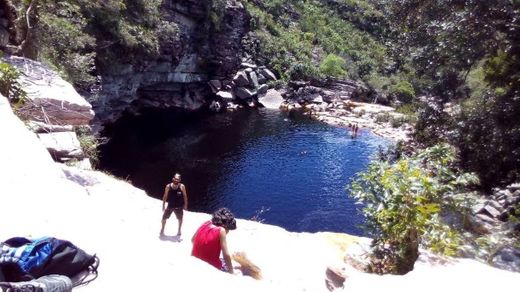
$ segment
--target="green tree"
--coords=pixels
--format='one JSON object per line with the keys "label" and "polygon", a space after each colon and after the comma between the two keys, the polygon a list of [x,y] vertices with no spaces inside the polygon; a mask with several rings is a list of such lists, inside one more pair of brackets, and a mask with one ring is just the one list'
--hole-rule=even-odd
{"label": "green tree", "polygon": [[[453,143],[461,150],[462,165],[468,170],[478,172],[484,188],[507,183],[520,179],[520,125],[517,118],[520,112],[520,1],[501,0],[481,1],[433,1],[399,0],[401,1],[385,1],[391,12],[394,26],[396,50],[402,54],[412,56],[412,61],[420,77],[431,81],[419,91],[433,96],[421,111],[416,129],[416,138],[425,144],[437,143],[439,139]],[[446,102],[458,103],[462,110],[447,114],[444,109]],[[475,73],[480,68],[484,78],[475,78]]]}
{"label": "green tree", "polygon": [[373,239],[372,245],[371,262],[367,268],[370,272],[403,274],[412,270],[419,253],[418,249],[420,244],[430,248],[434,251],[450,255],[457,253],[459,239],[457,233],[444,223],[439,215],[443,208],[456,208],[459,203],[450,196],[465,184],[476,181],[474,176],[460,173],[454,168],[455,158],[455,152],[454,148],[445,144],[441,144],[427,149],[416,155],[401,158],[393,163],[383,160],[379,160],[372,162],[366,171],[358,176],[351,186],[351,194],[358,202],[364,206],[363,212],[366,217],[366,227]]}
{"label": "green tree", "polygon": [[400,101],[406,103],[410,103],[415,96],[415,91],[411,83],[405,80],[401,80],[395,84],[391,87],[390,92],[392,94]]}
{"label": "green tree", "polygon": [[345,77],[347,74],[346,70],[344,69],[346,64],[345,60],[341,57],[333,54],[329,54],[322,62],[320,65],[320,72],[325,75],[335,77]]}

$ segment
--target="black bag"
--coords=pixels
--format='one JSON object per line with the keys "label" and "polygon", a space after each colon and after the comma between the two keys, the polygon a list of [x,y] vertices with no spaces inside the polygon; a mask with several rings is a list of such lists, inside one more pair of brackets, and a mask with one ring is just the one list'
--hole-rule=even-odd
{"label": "black bag", "polygon": [[99,263],[99,258],[95,255],[90,255],[70,242],[52,237],[46,237],[32,240],[21,237],[14,237],[0,244],[0,273],[3,272],[6,281],[11,282],[26,281],[38,278],[42,276],[54,274],[68,276],[72,280],[74,287],[88,283],[97,277],[97,270]]}

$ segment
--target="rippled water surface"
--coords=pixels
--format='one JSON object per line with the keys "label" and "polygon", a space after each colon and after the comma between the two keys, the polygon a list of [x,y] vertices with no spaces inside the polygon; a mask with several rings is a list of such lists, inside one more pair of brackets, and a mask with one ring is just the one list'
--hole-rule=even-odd
{"label": "rippled water surface", "polygon": [[[184,116],[172,113],[149,113],[136,118],[124,120],[108,131],[113,140],[102,148],[102,167],[120,176],[130,179],[134,185],[144,189],[151,196],[159,198],[174,172],[179,171],[188,190],[189,209],[209,213],[222,206],[229,207],[239,218],[251,218],[263,209],[267,211],[260,214],[260,218],[266,223],[282,226],[288,230],[302,232],[330,231],[363,234],[358,225],[364,220],[356,210],[353,200],[348,197],[345,187],[358,172],[363,170],[379,147],[388,145],[389,141],[362,131],[356,139],[351,139],[348,130],[329,126],[297,115],[292,116],[276,111],[261,109],[257,110],[207,116]],[[160,217],[160,205],[158,201],[158,217]]]}

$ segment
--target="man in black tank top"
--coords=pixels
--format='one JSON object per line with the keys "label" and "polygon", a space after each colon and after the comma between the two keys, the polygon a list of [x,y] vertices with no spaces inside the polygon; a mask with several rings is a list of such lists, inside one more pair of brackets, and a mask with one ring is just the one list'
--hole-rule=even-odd
{"label": "man in black tank top", "polygon": [[[162,206],[163,214],[161,223],[162,223],[160,234],[160,236],[164,236],[164,230],[167,219],[170,217],[172,212],[174,212],[178,221],[178,231],[177,236],[181,236],[181,230],[183,219],[183,210],[187,210],[188,204],[187,194],[185,186],[181,182],[181,175],[177,172],[172,179],[172,183],[166,185],[162,201]],[[165,209],[166,202],[168,202],[167,208]]]}

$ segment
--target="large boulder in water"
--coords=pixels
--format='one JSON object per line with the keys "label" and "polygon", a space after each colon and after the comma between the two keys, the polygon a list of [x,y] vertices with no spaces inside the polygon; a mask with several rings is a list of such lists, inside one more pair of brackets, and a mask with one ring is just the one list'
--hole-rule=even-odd
{"label": "large boulder in water", "polygon": [[263,96],[259,97],[259,101],[264,107],[274,109],[279,109],[284,100],[282,96],[278,91],[274,89],[271,89],[267,91],[267,93]]}

